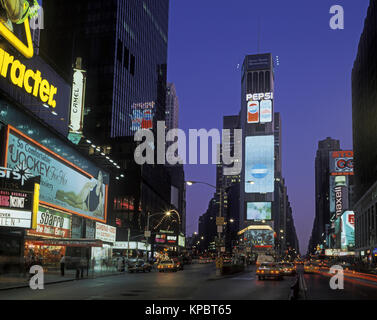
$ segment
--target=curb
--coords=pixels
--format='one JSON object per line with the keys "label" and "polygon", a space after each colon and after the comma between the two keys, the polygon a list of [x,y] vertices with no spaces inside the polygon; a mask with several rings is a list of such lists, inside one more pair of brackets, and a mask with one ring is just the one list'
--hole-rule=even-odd
{"label": "curb", "polygon": [[[105,277],[112,276],[122,275],[124,273],[117,273],[113,274],[109,274],[96,276],[91,276],[84,278],[76,279],[76,278],[53,281],[47,282],[43,284],[46,285],[61,283],[74,281],[87,280],[91,280]],[[0,291],[7,291],[16,289],[29,288],[29,286],[28,284],[24,284],[19,286],[6,287],[2,288],[0,286]]]}

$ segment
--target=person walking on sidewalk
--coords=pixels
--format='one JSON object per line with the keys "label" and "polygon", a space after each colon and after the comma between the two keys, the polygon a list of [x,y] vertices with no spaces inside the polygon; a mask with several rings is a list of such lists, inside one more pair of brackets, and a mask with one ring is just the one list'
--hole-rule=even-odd
{"label": "person walking on sidewalk", "polygon": [[61,275],[62,276],[64,277],[65,273],[65,257],[63,254],[60,261],[60,265]]}

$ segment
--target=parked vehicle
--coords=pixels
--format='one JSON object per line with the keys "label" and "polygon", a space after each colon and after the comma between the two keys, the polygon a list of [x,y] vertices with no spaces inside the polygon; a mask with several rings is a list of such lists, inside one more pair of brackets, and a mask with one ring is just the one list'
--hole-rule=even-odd
{"label": "parked vehicle", "polygon": [[164,272],[168,271],[177,272],[178,270],[178,268],[174,261],[175,260],[169,259],[171,260],[164,260],[159,263],[157,267],[159,272]]}

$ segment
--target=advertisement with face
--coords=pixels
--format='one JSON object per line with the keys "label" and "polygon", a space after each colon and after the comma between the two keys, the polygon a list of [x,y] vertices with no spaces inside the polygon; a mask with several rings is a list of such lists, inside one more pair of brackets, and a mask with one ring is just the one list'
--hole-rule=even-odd
{"label": "advertisement with face", "polygon": [[245,146],[245,193],[267,193],[274,192],[274,136],[254,136],[246,137]]}
{"label": "advertisement with face", "polygon": [[342,217],[341,232],[341,248],[343,249],[347,249],[350,247],[354,247],[355,243],[355,235],[354,216],[354,212],[352,211],[345,211]]}
{"label": "advertisement with face", "polygon": [[264,220],[271,220],[271,202],[248,202],[247,205],[247,220],[261,221]]}
{"label": "advertisement with face", "polygon": [[10,129],[8,135],[7,144],[6,167],[11,168],[20,167],[31,175],[41,177],[40,190],[40,203],[51,207],[100,221],[105,221],[106,214],[107,187],[104,183],[103,174],[99,169],[95,177],[89,174],[21,133]]}

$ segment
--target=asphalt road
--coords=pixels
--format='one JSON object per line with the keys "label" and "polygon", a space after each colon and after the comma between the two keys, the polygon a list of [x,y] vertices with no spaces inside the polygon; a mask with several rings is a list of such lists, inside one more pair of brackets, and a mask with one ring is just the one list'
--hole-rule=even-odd
{"label": "asphalt road", "polygon": [[[290,288],[296,277],[286,277],[279,281],[272,280],[258,281],[255,275],[255,267],[244,273],[218,279],[215,278],[215,264],[203,265],[196,264],[185,266],[185,270],[174,273],[161,273],[157,272],[132,274],[126,273],[120,275],[110,276],[94,279],[89,279],[46,285],[44,290],[33,290],[26,288],[0,291],[0,300],[289,300]],[[330,277],[324,274],[303,274],[304,285],[307,289],[306,294],[307,300],[377,300],[377,282],[350,279],[346,277],[343,290],[332,290],[329,285]]]}
{"label": "asphalt road", "polygon": [[154,271],[150,273],[125,274],[94,279],[89,279],[46,285],[44,290],[38,290],[34,291],[28,288],[0,291],[0,300],[119,300],[288,300],[290,292],[290,288],[294,280],[291,276],[279,281],[272,280],[258,281],[255,275],[255,266],[248,272],[220,279],[213,280],[215,275],[215,265],[185,265],[185,270],[174,273],[161,273]]}
{"label": "asphalt road", "polygon": [[361,279],[354,279],[346,277],[344,279],[344,289],[339,289],[335,290],[331,289],[330,284],[331,275],[325,275],[326,271],[323,271],[323,274],[304,274],[304,278],[307,289],[307,300],[377,300],[377,283],[375,282],[365,281]]}

